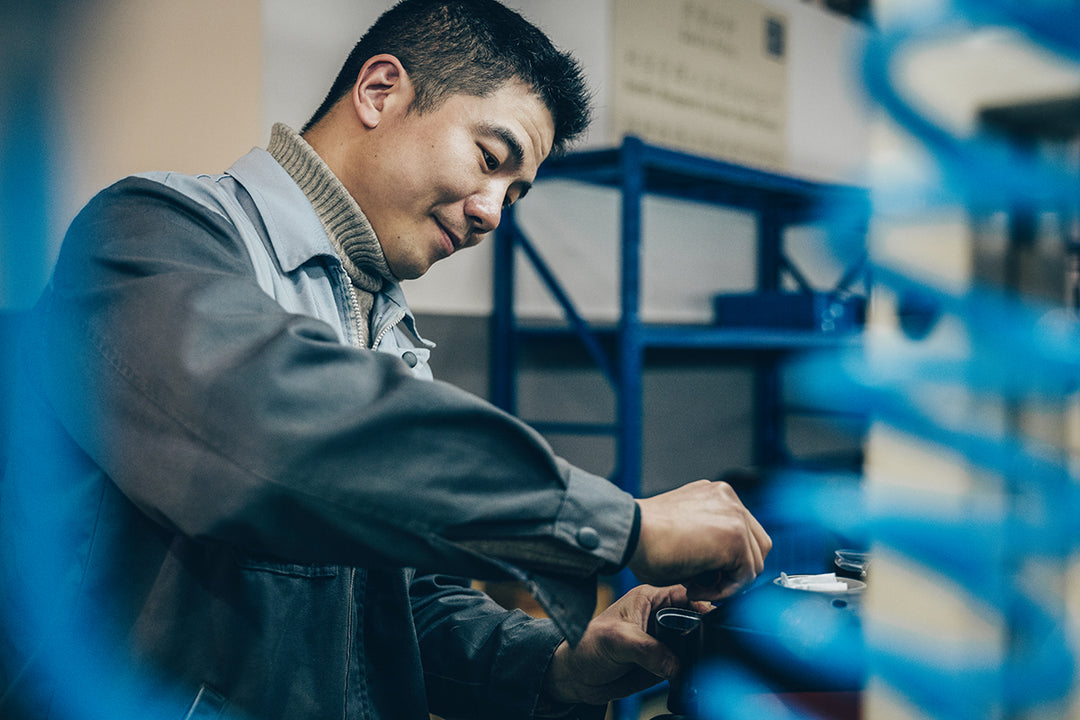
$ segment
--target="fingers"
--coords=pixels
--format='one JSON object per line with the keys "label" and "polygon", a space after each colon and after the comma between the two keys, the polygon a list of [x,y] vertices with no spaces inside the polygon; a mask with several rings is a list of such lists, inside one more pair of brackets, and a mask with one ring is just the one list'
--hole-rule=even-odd
{"label": "fingers", "polygon": [[544,696],[559,702],[583,702],[599,704],[640,691],[658,682],[658,678],[670,679],[678,672],[678,659],[671,650],[647,633],[648,622],[655,610],[666,605],[688,603],[684,589],[642,586],[633,589],[594,618],[578,645],[573,647],[564,642],[556,649],[544,679]]}
{"label": "fingers", "polygon": [[756,541],[758,549],[761,553],[762,557],[761,569],[763,569],[764,561],[764,557],[768,554],[772,547],[772,541],[767,532],[757,519],[747,511],[747,517],[749,518],[751,531]]}
{"label": "fingers", "polygon": [[668,647],[652,636],[641,630],[628,631],[622,646],[623,653],[621,660],[626,663],[631,663],[645,670],[652,675],[664,679],[670,679],[677,674],[679,667],[679,660]]}
{"label": "fingers", "polygon": [[601,616],[612,614],[616,615],[620,621],[632,624],[647,634],[653,616],[657,610],[667,607],[691,607],[691,601],[687,595],[687,590],[684,586],[678,585],[659,587],[648,585],[640,585],[633,588],[602,612]]}
{"label": "fingers", "polygon": [[648,632],[651,619],[657,610],[665,607],[689,605],[685,588],[678,586],[660,588],[644,585],[632,589],[611,607],[617,611],[622,602],[632,606],[632,610],[618,613],[624,621],[613,625],[612,657],[619,663],[638,666],[654,676],[666,679],[673,677],[678,669],[678,659],[669,648]]}
{"label": "fingers", "polygon": [[[771,548],[771,540],[758,521],[748,511],[745,515],[745,525],[744,544],[742,549],[734,552],[727,566],[719,569],[702,572],[694,576],[686,585],[690,590],[690,596],[694,598],[722,599],[729,596],[745,585],[753,581],[764,570],[764,558]],[[739,545],[735,539],[732,543],[733,549]]]}
{"label": "fingers", "polygon": [[642,580],[659,585],[686,583],[693,599],[717,600],[731,595],[762,573],[765,558],[772,546],[771,539],[756,518],[747,510],[728,483],[701,480],[639,502],[642,509],[642,529],[631,567]]}

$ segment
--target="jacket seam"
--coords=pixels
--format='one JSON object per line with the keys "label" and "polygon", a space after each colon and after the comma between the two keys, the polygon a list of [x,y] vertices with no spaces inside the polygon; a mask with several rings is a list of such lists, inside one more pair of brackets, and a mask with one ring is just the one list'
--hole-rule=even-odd
{"label": "jacket seam", "polygon": [[77,595],[81,595],[85,584],[91,559],[97,544],[98,536],[98,530],[100,525],[105,495],[105,483],[99,483],[99,495],[92,529],[90,535],[90,542],[87,550],[85,562],[80,575],[80,579],[77,591]]}
{"label": "jacket seam", "polygon": [[349,705],[349,679],[351,670],[353,651],[353,636],[357,633],[354,629],[355,595],[356,568],[350,568],[350,574],[348,592],[348,624],[346,630],[346,655],[344,667],[342,707],[342,720],[347,720]]}

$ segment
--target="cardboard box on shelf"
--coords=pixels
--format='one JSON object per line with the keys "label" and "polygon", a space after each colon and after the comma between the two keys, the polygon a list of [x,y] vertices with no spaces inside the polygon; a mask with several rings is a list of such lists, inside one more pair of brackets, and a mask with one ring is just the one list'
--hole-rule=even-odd
{"label": "cardboard box on shelf", "polygon": [[784,12],[752,0],[672,0],[668,2],[643,3],[636,0],[615,0],[613,10],[613,130],[616,138],[630,133],[647,141],[698,154],[778,171],[788,168],[788,17]]}

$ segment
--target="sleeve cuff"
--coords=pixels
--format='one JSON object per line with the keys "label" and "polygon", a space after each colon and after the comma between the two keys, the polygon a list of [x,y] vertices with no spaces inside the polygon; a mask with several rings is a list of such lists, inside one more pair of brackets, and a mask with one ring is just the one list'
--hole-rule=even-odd
{"label": "sleeve cuff", "polygon": [[554,534],[561,541],[584,550],[601,559],[607,566],[620,567],[633,553],[632,544],[636,545],[634,534],[635,518],[638,513],[637,503],[632,496],[605,479],[586,472],[567,463],[564,469],[567,485],[564,500],[556,519]]}
{"label": "sleeve cuff", "polygon": [[634,511],[633,522],[622,559],[620,563],[620,567],[625,567],[630,561],[637,547],[639,539],[641,527],[641,515],[640,506],[635,500],[634,507]]}

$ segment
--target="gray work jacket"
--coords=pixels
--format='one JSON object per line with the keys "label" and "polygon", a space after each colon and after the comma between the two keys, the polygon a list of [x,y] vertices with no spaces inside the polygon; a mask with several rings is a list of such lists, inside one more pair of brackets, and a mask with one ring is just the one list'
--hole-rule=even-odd
{"label": "gray work jacket", "polygon": [[[157,175],[127,179],[100,193],[74,221],[23,346],[16,429],[0,502],[0,715],[113,718],[427,718],[429,710],[445,717],[524,718],[534,712],[545,667],[562,636],[578,637],[594,609],[596,571],[619,567],[631,541],[634,499],[607,482],[558,459],[539,435],[495,407],[450,385],[425,379],[427,351],[396,285],[375,299],[378,351],[356,348],[348,280],[312,207],[285,171],[264,151],[255,149],[222,176]],[[537,620],[499,607],[456,577],[523,579],[554,620]]]}

